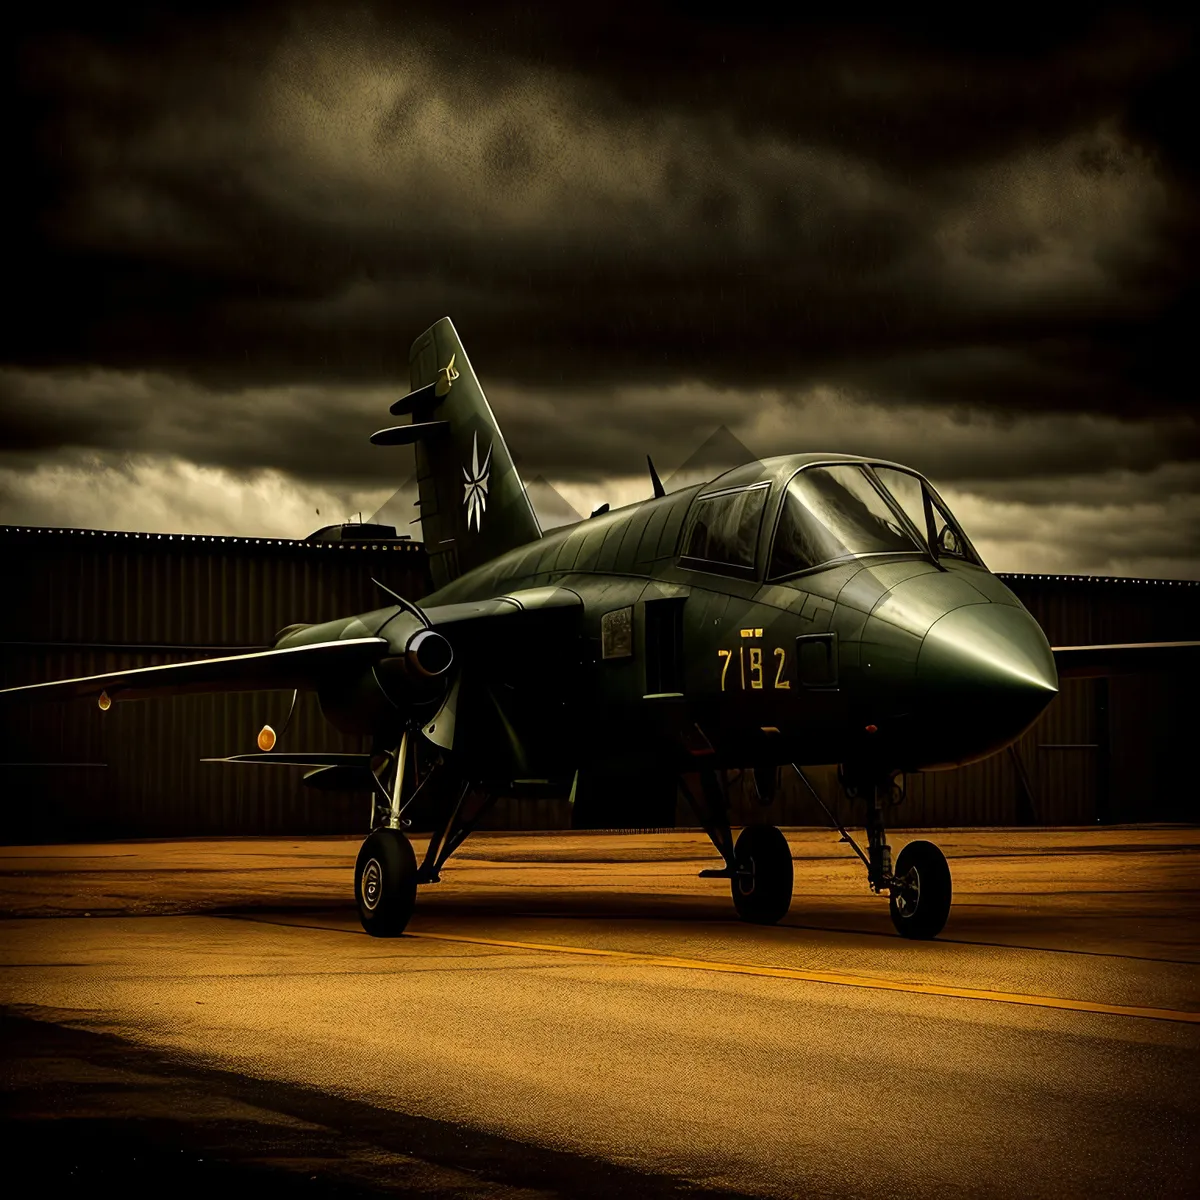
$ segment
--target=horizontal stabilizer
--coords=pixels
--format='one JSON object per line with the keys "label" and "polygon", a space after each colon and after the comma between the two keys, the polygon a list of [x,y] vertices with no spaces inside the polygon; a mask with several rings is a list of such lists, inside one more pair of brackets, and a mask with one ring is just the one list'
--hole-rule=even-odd
{"label": "horizontal stabilizer", "polygon": [[244,691],[313,689],[332,674],[365,668],[384,656],[389,646],[385,639],[372,637],[319,643],[231,656],[167,664],[0,690],[0,700],[64,700],[106,694],[109,699],[138,699],[168,695]]}
{"label": "horizontal stabilizer", "polygon": [[431,421],[398,426],[379,430],[371,435],[370,440],[373,444],[397,446],[413,444],[421,440],[442,434],[449,429],[449,421]]}
{"label": "horizontal stabilizer", "polygon": [[1138,643],[1054,647],[1052,651],[1060,678],[1090,678],[1127,674],[1200,670],[1200,641],[1177,641],[1172,642]]}
{"label": "horizontal stabilizer", "polygon": [[412,414],[420,404],[435,404],[437,399],[435,392],[437,385],[436,381],[413,391],[393,403],[388,410],[394,415],[403,415]]}
{"label": "horizontal stabilizer", "polygon": [[202,762],[219,763],[275,765],[312,768],[321,767],[345,767],[370,770],[371,758],[368,754],[319,752],[303,753],[269,752],[265,753],[249,753],[217,758],[204,758]]}

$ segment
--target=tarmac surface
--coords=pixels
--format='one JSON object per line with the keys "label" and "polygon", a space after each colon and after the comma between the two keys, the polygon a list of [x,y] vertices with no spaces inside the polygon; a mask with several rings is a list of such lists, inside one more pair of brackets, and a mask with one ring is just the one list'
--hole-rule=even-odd
{"label": "tarmac surface", "polygon": [[950,858],[956,901],[942,938],[923,944],[902,940],[837,834],[789,829],[797,877],[791,913],[777,928],[737,922],[725,883],[695,877],[715,860],[704,834],[476,834],[422,896],[406,937],[380,941],[361,933],[350,890],[358,839],[241,839],[0,848],[0,1074],[7,1166],[51,1189],[117,1184],[128,1194],[370,1195],[513,1196],[1193,1196],[1200,1173],[1200,829],[1126,828],[891,833],[894,851],[915,835],[938,842]]}

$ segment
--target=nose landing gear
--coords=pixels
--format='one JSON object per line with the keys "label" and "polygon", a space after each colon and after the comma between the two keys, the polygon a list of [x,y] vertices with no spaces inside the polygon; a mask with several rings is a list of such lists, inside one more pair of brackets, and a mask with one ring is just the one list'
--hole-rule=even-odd
{"label": "nose landing gear", "polygon": [[867,807],[866,822],[868,853],[864,852],[830,811],[801,769],[793,763],[793,769],[838,831],[866,866],[869,885],[875,893],[888,892],[890,917],[898,933],[905,938],[926,940],[936,937],[945,926],[952,903],[952,882],[948,863],[942,851],[933,843],[922,840],[909,843],[900,851],[894,869],[883,820],[884,796],[893,789],[890,781],[852,782],[840,777],[848,795],[864,797]]}
{"label": "nose landing gear", "polygon": [[895,928],[903,936],[915,939],[929,939],[937,936],[946,923],[952,900],[952,885],[950,871],[944,854],[931,842],[921,840],[908,843],[899,853],[890,893],[889,911]]}

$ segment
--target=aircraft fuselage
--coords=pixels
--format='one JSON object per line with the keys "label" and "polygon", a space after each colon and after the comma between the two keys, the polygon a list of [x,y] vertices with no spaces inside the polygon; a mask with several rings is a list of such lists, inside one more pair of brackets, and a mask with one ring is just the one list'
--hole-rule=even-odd
{"label": "aircraft fuselage", "polygon": [[[1041,629],[1012,593],[972,554],[940,555],[928,549],[854,556],[771,579],[772,546],[780,531],[785,489],[803,466],[876,462],[839,455],[802,455],[751,464],[713,481],[556,530],[459,577],[420,602],[438,628],[438,611],[506,595],[543,597],[549,589],[579,597],[562,615],[561,633],[524,635],[518,622],[496,623],[484,668],[506,735],[467,739],[461,752],[492,764],[517,744],[520,774],[551,777],[587,763],[668,763],[676,768],[856,762],[886,771],[954,768],[1009,746],[1034,721],[1058,690],[1053,655]],[[697,500],[740,493],[762,488],[757,542],[744,550],[749,566],[700,562],[686,553]],[[328,716],[343,728],[380,734],[394,711],[375,678],[321,699]],[[406,619],[393,607],[291,636],[290,644],[343,629],[341,636],[387,635]]]}

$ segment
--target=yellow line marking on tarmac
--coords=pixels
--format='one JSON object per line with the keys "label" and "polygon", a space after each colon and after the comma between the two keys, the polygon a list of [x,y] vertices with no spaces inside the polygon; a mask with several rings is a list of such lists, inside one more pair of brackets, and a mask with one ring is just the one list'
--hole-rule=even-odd
{"label": "yellow line marking on tarmac", "polygon": [[408,932],[406,936],[423,939],[622,960],[643,965],[780,979],[962,999],[979,1000],[1018,1005],[1185,1023],[1200,1024],[1200,1012],[1108,1004],[1084,1000],[916,983],[865,976],[748,964],[716,962],[636,952],[434,933]]}

